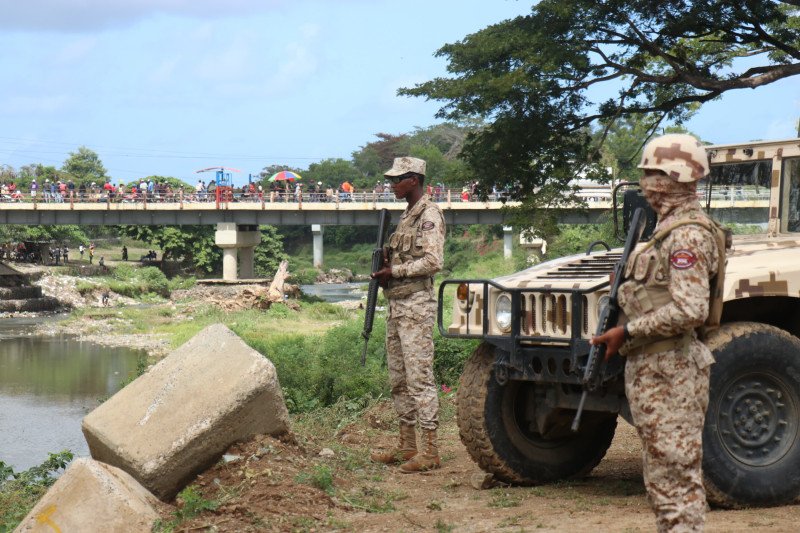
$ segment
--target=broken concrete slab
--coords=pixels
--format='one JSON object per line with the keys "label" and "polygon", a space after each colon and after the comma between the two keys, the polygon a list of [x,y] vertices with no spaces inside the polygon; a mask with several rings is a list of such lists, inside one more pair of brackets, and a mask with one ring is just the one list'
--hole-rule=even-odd
{"label": "broken concrete slab", "polygon": [[169,499],[184,487],[193,476],[212,464],[231,444],[257,434],[279,435],[289,431],[288,415],[274,366],[268,359],[248,346],[224,325],[216,324],[206,328],[84,418],[83,429],[92,457],[125,470],[160,499]]}
{"label": "broken concrete slab", "polygon": [[158,500],[127,473],[119,469],[88,458],[81,458],[75,460],[22,521],[15,532],[100,531],[112,533],[149,533],[159,516],[157,510]]}

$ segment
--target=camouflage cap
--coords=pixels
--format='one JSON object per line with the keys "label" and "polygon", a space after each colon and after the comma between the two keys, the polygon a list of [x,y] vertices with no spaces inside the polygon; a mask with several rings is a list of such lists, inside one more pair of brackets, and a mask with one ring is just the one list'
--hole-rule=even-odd
{"label": "camouflage cap", "polygon": [[411,157],[400,157],[394,159],[392,168],[383,173],[385,177],[400,176],[409,173],[416,173],[424,176],[426,172],[426,162],[422,159]]}
{"label": "camouflage cap", "polygon": [[693,136],[686,134],[668,134],[652,139],[644,148],[641,161],[638,168],[662,171],[673,180],[683,183],[695,182],[708,175],[710,169],[707,154],[702,144]]}

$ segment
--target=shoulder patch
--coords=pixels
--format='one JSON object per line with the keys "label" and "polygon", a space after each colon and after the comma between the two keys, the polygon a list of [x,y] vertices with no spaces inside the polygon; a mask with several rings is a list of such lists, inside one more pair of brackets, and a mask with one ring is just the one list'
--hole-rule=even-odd
{"label": "shoulder patch", "polygon": [[434,229],[435,225],[434,222],[430,221],[424,221],[421,226],[422,231],[423,230],[429,230]]}
{"label": "shoulder patch", "polygon": [[686,249],[682,249],[674,252],[670,255],[670,263],[673,268],[682,270],[691,268],[696,263],[698,259],[696,254],[690,250]]}

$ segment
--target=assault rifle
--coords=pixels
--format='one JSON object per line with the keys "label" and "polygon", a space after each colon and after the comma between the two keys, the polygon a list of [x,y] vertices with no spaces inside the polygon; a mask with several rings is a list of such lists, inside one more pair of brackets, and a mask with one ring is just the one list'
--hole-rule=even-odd
{"label": "assault rifle", "polygon": [[[630,256],[640,239],[646,222],[646,217],[644,209],[638,207],[633,214],[621,257],[615,266],[613,271],[608,303],[601,311],[595,336],[601,335],[609,329],[615,327],[619,319],[620,309],[618,299],[618,291],[624,279],[625,266]],[[578,431],[582,414],[588,394],[597,390],[601,383],[600,368],[604,361],[607,348],[605,344],[591,345],[581,382],[583,389],[582,395],[571,428],[574,433]]]}
{"label": "assault rifle", "polygon": [[[361,358],[361,365],[365,367],[368,343],[372,331],[376,304],[378,295],[379,283],[377,279],[371,279],[369,285],[365,315],[364,328],[362,332],[362,336],[365,340]],[[372,255],[371,274],[378,271],[384,266],[384,244],[385,240],[391,220],[390,212],[386,209],[382,209],[380,213],[377,243]]]}

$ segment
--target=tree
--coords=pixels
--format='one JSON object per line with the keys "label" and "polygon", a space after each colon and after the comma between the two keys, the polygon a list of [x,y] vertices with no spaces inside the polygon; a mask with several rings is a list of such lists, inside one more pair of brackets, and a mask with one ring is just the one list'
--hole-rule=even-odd
{"label": "tree", "polygon": [[[735,88],[755,88],[800,72],[800,20],[795,3],[763,0],[541,0],[529,14],[488,27],[440,49],[436,55],[446,57],[451,78],[438,78],[399,92],[445,102],[437,116],[453,120],[475,118],[487,120],[486,126],[468,135],[461,155],[482,179],[478,191],[485,193],[495,184],[508,187],[528,206],[557,205],[570,200],[570,180],[583,170],[597,168],[598,147],[606,138],[605,131],[593,138],[590,127],[598,125],[606,130],[618,121],[639,115],[646,126],[642,142],[662,123],[681,124],[699,105]],[[618,92],[616,97],[599,103],[594,95],[608,92],[609,86]]]}
{"label": "tree", "polygon": [[[146,243],[161,250],[165,259],[182,260],[193,265],[196,270],[209,273],[221,270],[222,251],[215,243],[215,227],[209,225],[187,226],[147,226],[125,225],[118,226],[120,235],[125,235]],[[286,258],[280,237],[273,226],[260,226],[262,241],[255,251],[255,266],[261,276],[271,269],[273,274],[280,261]]]}
{"label": "tree", "polygon": [[62,170],[71,176],[76,181],[88,181],[103,182],[107,172],[102,163],[97,153],[84,146],[80,146],[76,152],[70,152],[69,156],[63,163]]}
{"label": "tree", "polygon": [[[594,133],[599,142],[599,137],[605,135],[605,139],[600,148],[600,162],[603,167],[607,167],[612,170],[611,175],[616,181],[638,181],[641,172],[637,167],[641,159],[642,141],[650,135],[649,127],[646,118],[640,115],[633,115],[620,118],[607,129],[599,128]],[[681,126],[673,125],[663,129],[663,133],[691,133]]]}
{"label": "tree", "polygon": [[[307,170],[301,173],[303,180],[309,189],[319,182],[322,182],[322,187],[331,186],[335,188],[345,181],[353,182],[360,174],[351,161],[339,158],[332,158],[323,160],[317,163],[310,164]],[[365,184],[356,182],[356,187],[363,187]]]}
{"label": "tree", "polygon": [[408,137],[407,135],[394,135],[386,133],[379,133],[375,135],[380,140],[371,142],[352,154],[354,164],[369,181],[374,182],[383,172],[391,167],[394,158],[406,155],[404,148],[403,143]]}

